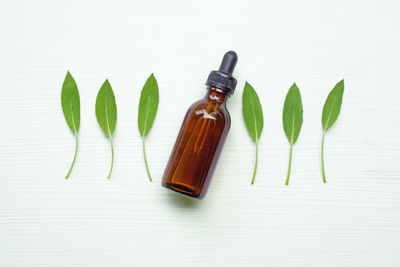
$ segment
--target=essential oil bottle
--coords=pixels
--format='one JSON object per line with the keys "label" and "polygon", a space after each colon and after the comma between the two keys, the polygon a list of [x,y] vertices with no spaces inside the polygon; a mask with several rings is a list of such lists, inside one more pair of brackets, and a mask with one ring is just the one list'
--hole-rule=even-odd
{"label": "essential oil bottle", "polygon": [[229,51],[224,56],[222,62],[218,71],[212,71],[209,76],[206,83],[207,88],[207,92],[204,98],[196,102],[188,109],[172,152],[162,180],[162,185],[172,190],[194,198],[202,199],[206,193],[225,140],[230,127],[231,121],[229,113],[226,107],[226,102],[229,96],[233,94],[237,81],[232,76],[234,69],[238,59],[237,54],[233,51]]}

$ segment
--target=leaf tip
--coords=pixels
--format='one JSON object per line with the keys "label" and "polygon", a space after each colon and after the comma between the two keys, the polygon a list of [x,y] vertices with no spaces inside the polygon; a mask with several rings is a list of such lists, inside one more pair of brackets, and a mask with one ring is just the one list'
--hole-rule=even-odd
{"label": "leaf tip", "polygon": [[334,89],[335,89],[341,93],[345,92],[344,91],[344,79],[340,80],[335,86]]}
{"label": "leaf tip", "polygon": [[72,78],[72,76],[69,70],[67,70],[66,78]]}
{"label": "leaf tip", "polygon": [[254,92],[254,89],[251,84],[247,81],[246,80],[243,92],[244,94],[245,91],[253,89]]}
{"label": "leaf tip", "polygon": [[106,85],[111,87],[111,85],[108,78],[106,78],[105,83],[104,81],[103,86],[105,86]]}
{"label": "leaf tip", "polygon": [[291,87],[290,90],[293,90],[291,89],[298,91],[299,91],[299,89],[296,83],[294,82]]}
{"label": "leaf tip", "polygon": [[157,81],[155,77],[154,73],[151,73],[151,74],[148,79],[148,81],[154,82],[157,83]]}
{"label": "leaf tip", "polygon": [[254,87],[250,84],[250,83],[246,81],[246,85],[252,88]]}

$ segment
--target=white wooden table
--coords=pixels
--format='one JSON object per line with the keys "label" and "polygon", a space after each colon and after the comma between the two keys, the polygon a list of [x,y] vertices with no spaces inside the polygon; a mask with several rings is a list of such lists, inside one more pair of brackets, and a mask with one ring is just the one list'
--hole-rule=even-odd
{"label": "white wooden table", "polygon": [[[0,2],[0,266],[369,266],[399,266],[400,256],[400,84],[400,2],[371,0],[305,1],[154,1],[10,1]],[[232,126],[207,196],[203,201],[186,200],[160,187],[160,181],[183,117],[189,105],[205,94],[204,83],[210,70],[217,68],[224,52],[233,49],[239,54],[239,60],[235,74],[238,86],[228,105],[232,119]],[[153,71],[160,85],[160,104],[155,123],[147,141],[148,158],[154,182],[150,183],[146,176],[136,118],[140,88]],[[241,93],[246,80],[257,89],[264,108],[265,126],[260,145],[260,162],[255,186],[250,186],[254,157],[254,146],[245,129],[241,113]],[[106,179],[110,158],[109,143],[97,125],[94,108],[97,91],[106,78],[111,81],[117,100],[118,120],[115,138],[116,161],[112,180]],[[285,95],[292,82],[297,82],[302,94],[304,109],[304,124],[294,152],[290,187],[284,186],[290,148],[282,129],[281,114]],[[78,82],[81,99],[80,151],[70,180],[64,179],[74,152],[74,140],[63,118],[60,101],[61,85],[68,69]],[[321,110],[326,97],[336,82],[345,78],[345,92],[341,115],[326,137],[326,167],[328,183],[322,184],[320,169]]]}

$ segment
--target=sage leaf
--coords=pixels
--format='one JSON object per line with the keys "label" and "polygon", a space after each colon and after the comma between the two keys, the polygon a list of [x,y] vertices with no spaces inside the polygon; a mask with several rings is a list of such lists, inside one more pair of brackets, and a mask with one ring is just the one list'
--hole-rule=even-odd
{"label": "sage leaf", "polygon": [[256,151],[255,162],[252,180],[251,179],[251,184],[254,184],[257,170],[258,160],[258,147],[259,139],[261,135],[263,129],[264,121],[262,107],[258,96],[256,92],[252,86],[246,81],[244,88],[242,96],[242,108],[244,121],[248,131],[256,146]]}
{"label": "sage leaf", "polygon": [[159,100],[159,94],[157,80],[152,73],[144,85],[142,89],[139,103],[138,112],[138,126],[140,134],[142,138],[142,145],[143,153],[146,169],[150,183],[152,180],[146,155],[145,142],[146,137],[150,131],[154,121],[157,112]]}
{"label": "sage leaf", "polygon": [[283,113],[282,118],[284,131],[290,143],[290,148],[289,163],[286,182],[285,184],[288,185],[290,176],[293,148],[293,146],[297,140],[302,126],[303,120],[303,111],[301,95],[299,89],[295,83],[290,87],[290,88],[286,96],[283,109]]}
{"label": "sage leaf", "polygon": [[76,82],[68,70],[62,86],[61,98],[61,102],[64,115],[66,121],[70,129],[74,133],[76,143],[75,147],[75,151],[72,163],[68,172],[65,178],[68,179],[75,163],[77,155],[78,149],[78,133],[80,125],[80,98],[78,88]]}
{"label": "sage leaf", "polygon": [[322,113],[322,124],[323,132],[321,150],[321,160],[322,170],[323,182],[326,183],[326,179],[324,163],[324,148],[325,136],[326,132],[334,123],[337,119],[341,108],[344,90],[344,80],[340,80],[331,91],[328,96],[325,102]]}
{"label": "sage leaf", "polygon": [[97,120],[100,127],[106,136],[108,137],[110,141],[112,157],[110,170],[108,176],[110,179],[113,168],[114,160],[114,150],[112,138],[116,127],[117,117],[117,110],[114,93],[107,78],[101,87],[97,95],[95,108]]}

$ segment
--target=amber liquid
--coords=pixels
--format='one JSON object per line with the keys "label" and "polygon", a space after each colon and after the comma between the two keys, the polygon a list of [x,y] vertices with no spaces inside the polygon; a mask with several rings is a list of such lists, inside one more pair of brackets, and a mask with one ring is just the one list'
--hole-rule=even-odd
{"label": "amber liquid", "polygon": [[187,112],[164,174],[162,181],[162,185],[170,189],[194,198],[203,198],[206,193],[224,142],[230,127],[230,115],[225,106],[226,100],[229,96],[228,93],[216,87],[209,87],[207,95],[202,99],[193,104]]}

